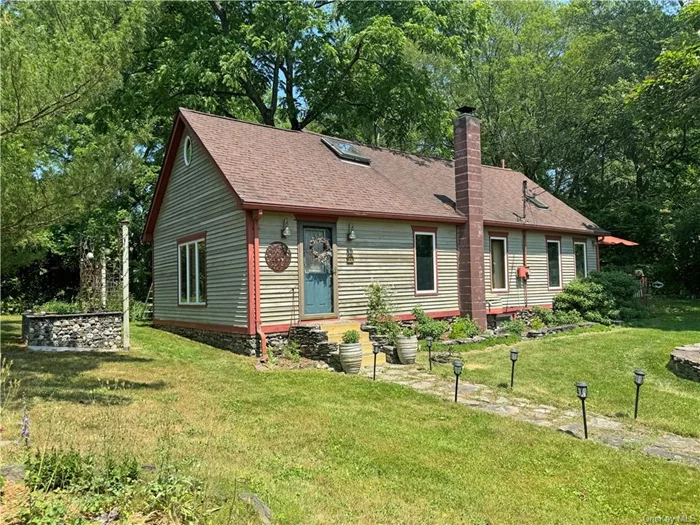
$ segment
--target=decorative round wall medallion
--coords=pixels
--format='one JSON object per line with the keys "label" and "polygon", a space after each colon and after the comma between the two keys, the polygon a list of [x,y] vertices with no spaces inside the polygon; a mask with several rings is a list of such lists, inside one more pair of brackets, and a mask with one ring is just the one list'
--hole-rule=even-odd
{"label": "decorative round wall medallion", "polygon": [[265,254],[265,259],[269,268],[275,272],[282,272],[289,267],[291,260],[291,252],[288,246],[282,242],[273,242],[267,247]]}

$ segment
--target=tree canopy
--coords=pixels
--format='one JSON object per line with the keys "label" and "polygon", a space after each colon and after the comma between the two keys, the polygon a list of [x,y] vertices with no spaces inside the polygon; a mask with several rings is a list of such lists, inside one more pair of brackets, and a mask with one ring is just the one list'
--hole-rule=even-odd
{"label": "tree canopy", "polygon": [[[640,249],[604,251],[603,261],[614,266],[643,267],[650,276],[666,281],[673,290],[700,293],[700,118],[700,5],[651,0],[592,0],[513,2],[374,1],[322,0],[295,2],[202,0],[187,2],[138,1],[10,2],[1,3],[3,47],[1,101],[3,287],[18,296],[11,283],[44,275],[60,254],[71,254],[81,233],[105,240],[115,234],[117,217],[132,217],[135,231],[142,227],[175,111],[180,106],[297,130],[309,129],[374,145],[450,157],[453,109],[466,103],[477,106],[482,122],[483,162],[518,169],[615,234],[640,242]],[[149,279],[150,250],[133,238],[137,295],[145,295]],[[71,287],[60,283],[45,288],[48,296]]]}

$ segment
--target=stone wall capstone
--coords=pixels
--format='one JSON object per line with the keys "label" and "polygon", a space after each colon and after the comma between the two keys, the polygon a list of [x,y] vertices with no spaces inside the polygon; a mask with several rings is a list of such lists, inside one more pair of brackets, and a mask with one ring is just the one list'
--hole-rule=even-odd
{"label": "stone wall capstone", "polygon": [[122,318],[122,312],[97,312],[95,313],[63,314],[45,314],[25,313],[22,317],[22,340],[27,343],[29,349],[50,350],[116,350],[121,348],[122,344],[121,338]]}

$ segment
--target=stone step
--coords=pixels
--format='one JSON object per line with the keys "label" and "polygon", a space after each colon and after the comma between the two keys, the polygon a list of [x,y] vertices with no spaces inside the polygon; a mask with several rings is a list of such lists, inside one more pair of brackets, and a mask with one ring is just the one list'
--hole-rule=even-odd
{"label": "stone step", "polygon": [[338,334],[342,335],[345,331],[354,330],[361,331],[361,323],[357,322],[349,321],[335,321],[331,322],[324,322],[320,323],[321,330],[326,331],[329,336]]}

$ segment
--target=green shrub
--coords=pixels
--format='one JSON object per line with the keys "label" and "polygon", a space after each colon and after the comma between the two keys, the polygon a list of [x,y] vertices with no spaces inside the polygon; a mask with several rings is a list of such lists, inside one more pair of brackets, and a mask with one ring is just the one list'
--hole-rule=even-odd
{"label": "green shrub", "polygon": [[538,317],[534,317],[530,323],[530,328],[533,330],[539,331],[540,330],[544,327],[544,322]]}
{"label": "green shrub", "polygon": [[521,320],[507,320],[500,323],[499,328],[511,334],[520,334],[524,333],[527,329],[525,322]]}
{"label": "green shrub", "polygon": [[423,339],[431,337],[435,340],[439,340],[448,328],[448,324],[444,321],[440,321],[433,319],[426,315],[423,309],[419,304],[413,308],[412,313],[416,319],[415,332]]}
{"label": "green shrub", "polygon": [[45,303],[35,308],[35,310],[42,311],[49,313],[62,314],[81,313],[83,310],[79,304],[56,300],[52,300]]}
{"label": "green shrub", "polygon": [[408,327],[402,329],[401,336],[409,338],[409,337],[413,337],[417,334],[416,333],[415,329]]}
{"label": "green shrub", "polygon": [[355,344],[360,342],[360,332],[356,330],[349,330],[344,332],[342,338],[342,344]]}
{"label": "green shrub", "polygon": [[395,320],[391,314],[391,295],[390,290],[387,286],[380,283],[374,282],[369,285],[366,290],[366,294],[368,299],[367,310],[367,314],[368,324],[376,328],[378,334],[387,337],[390,344],[395,345],[397,337],[401,330],[400,324]]}
{"label": "green shrub", "polygon": [[301,350],[299,345],[296,341],[292,340],[288,340],[283,349],[282,356],[294,362],[299,362],[301,357]]}
{"label": "green shrub", "polygon": [[558,311],[553,313],[553,326],[559,326],[567,324],[575,324],[583,322],[585,320],[578,311],[574,310],[570,311]]}
{"label": "green shrub", "polygon": [[620,319],[625,320],[638,318],[644,315],[645,311],[636,295],[639,289],[639,284],[636,278],[618,270],[610,272],[593,272],[587,277],[575,280],[566,285],[561,293],[554,298],[554,312],[577,312],[584,320],[608,324],[614,319]]}
{"label": "green shrub", "polygon": [[391,304],[390,291],[387,286],[377,282],[373,282],[366,288],[367,302],[367,323],[378,328],[386,319],[391,317]]}
{"label": "green shrub", "polygon": [[532,310],[538,320],[539,319],[545,326],[554,326],[555,322],[554,312],[552,310],[544,308],[537,306],[533,306]]}
{"label": "green shrub", "polygon": [[479,326],[470,317],[466,316],[455,319],[452,325],[449,336],[452,339],[457,339],[473,337],[481,333]]}
{"label": "green shrub", "polygon": [[639,280],[632,276],[621,271],[595,271],[590,273],[587,279],[595,283],[602,285],[611,297],[617,307],[623,306],[633,302],[639,302],[636,296],[640,289],[640,285]]}

